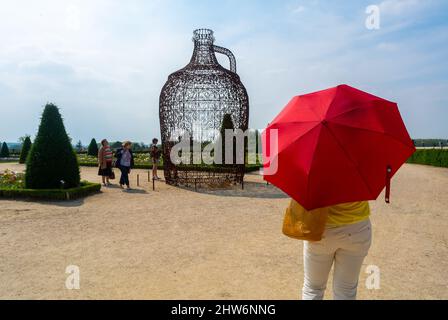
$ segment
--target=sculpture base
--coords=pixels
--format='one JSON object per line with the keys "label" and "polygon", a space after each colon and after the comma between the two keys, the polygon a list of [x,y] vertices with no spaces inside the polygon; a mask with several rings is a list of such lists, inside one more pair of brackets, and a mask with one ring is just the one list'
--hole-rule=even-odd
{"label": "sculpture base", "polygon": [[229,166],[221,166],[217,167],[213,166],[208,167],[200,166],[181,166],[170,168],[165,168],[164,171],[165,179],[167,184],[177,186],[192,187],[196,188],[200,187],[215,188],[221,188],[239,184],[243,185],[245,169],[245,165],[233,165]]}

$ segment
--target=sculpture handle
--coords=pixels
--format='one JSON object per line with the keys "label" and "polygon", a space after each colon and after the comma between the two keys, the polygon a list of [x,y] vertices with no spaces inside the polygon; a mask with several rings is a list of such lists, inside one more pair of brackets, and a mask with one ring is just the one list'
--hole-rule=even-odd
{"label": "sculpture handle", "polygon": [[215,52],[217,52],[225,55],[229,58],[230,64],[230,71],[236,73],[236,61],[235,57],[231,51],[229,49],[222,47],[214,45],[213,47]]}

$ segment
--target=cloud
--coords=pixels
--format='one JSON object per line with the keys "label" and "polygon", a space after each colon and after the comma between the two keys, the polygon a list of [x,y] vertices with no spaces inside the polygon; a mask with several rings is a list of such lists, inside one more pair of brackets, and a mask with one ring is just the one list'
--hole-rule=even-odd
{"label": "cloud", "polygon": [[[158,102],[160,91],[168,76],[188,63],[192,53],[191,33],[194,28],[206,26],[214,29],[217,44],[231,49],[237,58],[238,72],[250,95],[250,126],[261,129],[276,115],[292,96],[345,83],[398,102],[412,136],[448,136],[448,128],[440,122],[441,114],[447,103],[445,98],[448,48],[447,22],[436,24],[433,15],[446,9],[440,1],[383,1],[380,6],[385,14],[379,31],[368,31],[364,26],[366,2],[348,1],[334,3],[314,1],[229,1],[215,2],[198,0],[193,7],[190,2],[181,0],[161,1],[145,1],[73,0],[69,2],[42,0],[38,2],[18,0],[4,3],[0,12],[0,36],[2,43],[0,54],[0,115],[11,120],[1,126],[0,138],[14,141],[25,133],[32,133],[37,127],[43,104],[50,100],[61,107],[68,131],[75,140],[90,141],[91,137],[115,139],[148,140],[159,135]],[[413,25],[416,18],[426,23],[427,30],[421,31]],[[225,68],[229,62],[220,58]],[[421,116],[423,103],[426,114]]]}
{"label": "cloud", "polygon": [[425,5],[425,1],[417,0],[386,0],[381,2],[379,6],[381,14],[396,15],[402,15],[411,12],[420,8]]}
{"label": "cloud", "polygon": [[378,44],[377,47],[379,50],[390,51],[394,51],[399,50],[398,45],[396,43],[386,42],[382,42]]}
{"label": "cloud", "polygon": [[71,5],[67,7],[66,12],[66,24],[67,28],[73,31],[77,31],[79,30],[81,26],[80,15],[80,11],[78,7],[73,5]]}
{"label": "cloud", "polygon": [[70,66],[62,63],[58,63],[53,61],[26,61],[18,63],[18,72],[22,74],[31,75],[39,75],[43,77],[52,76],[66,77],[70,77],[74,72],[73,68]]}
{"label": "cloud", "polygon": [[300,5],[294,9],[293,12],[294,13],[300,13],[304,11],[305,11],[305,7],[301,5]]}

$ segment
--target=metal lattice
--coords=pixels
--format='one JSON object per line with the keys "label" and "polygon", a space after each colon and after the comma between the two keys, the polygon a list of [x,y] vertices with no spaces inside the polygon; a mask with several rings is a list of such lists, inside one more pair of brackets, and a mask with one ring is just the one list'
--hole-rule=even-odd
{"label": "metal lattice", "polygon": [[[235,128],[245,131],[248,127],[249,105],[247,92],[236,72],[236,59],[230,50],[214,45],[213,31],[208,29],[198,29],[193,32],[194,51],[189,64],[182,69],[170,75],[160,94],[159,112],[163,153],[165,179],[168,184],[179,185],[192,185],[227,182],[234,183],[242,183],[244,175],[244,165],[238,164],[219,166],[210,166],[205,170],[201,170],[201,166],[175,165],[170,158],[171,149],[177,143],[175,138],[181,132],[188,132],[194,141],[201,143],[215,141],[219,136],[219,131],[225,114],[230,114]],[[226,55],[230,61],[230,71],[219,64],[215,56],[216,52]]]}

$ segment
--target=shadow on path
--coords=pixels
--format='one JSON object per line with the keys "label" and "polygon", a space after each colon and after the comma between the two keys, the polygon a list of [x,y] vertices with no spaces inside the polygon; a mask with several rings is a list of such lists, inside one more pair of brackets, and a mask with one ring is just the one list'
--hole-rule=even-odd
{"label": "shadow on path", "polygon": [[202,194],[206,194],[225,197],[243,197],[248,198],[271,199],[280,199],[289,198],[289,196],[279,189],[274,186],[270,184],[268,185],[265,183],[246,181],[244,183],[244,189],[241,188],[241,185],[235,185],[230,187],[226,189],[222,189],[212,188],[208,189],[203,187],[199,187],[195,191],[193,187],[179,187],[179,188],[190,191]]}

